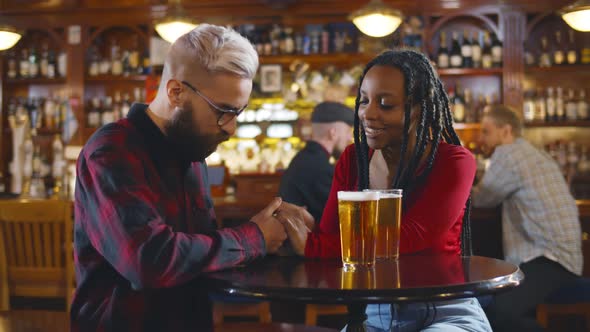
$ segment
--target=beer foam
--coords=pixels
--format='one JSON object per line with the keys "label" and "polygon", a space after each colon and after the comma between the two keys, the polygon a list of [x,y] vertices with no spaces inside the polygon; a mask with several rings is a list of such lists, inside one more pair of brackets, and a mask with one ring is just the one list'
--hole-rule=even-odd
{"label": "beer foam", "polygon": [[380,196],[380,192],[370,192],[348,191],[338,191],[337,196],[339,200],[352,201],[366,201],[379,200]]}
{"label": "beer foam", "polygon": [[398,198],[402,198],[402,196],[401,194],[389,193],[380,193],[380,199]]}

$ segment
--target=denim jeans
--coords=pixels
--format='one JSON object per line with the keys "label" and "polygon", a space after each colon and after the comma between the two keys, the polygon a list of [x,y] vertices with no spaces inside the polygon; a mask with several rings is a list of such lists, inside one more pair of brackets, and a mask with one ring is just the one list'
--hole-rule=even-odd
{"label": "denim jeans", "polygon": [[426,303],[400,304],[376,304],[368,305],[366,312],[368,317],[366,323],[367,331],[390,331],[394,332],[425,331],[429,332],[442,331],[447,332],[462,331],[485,332],[492,330],[485,314],[476,298],[467,298],[454,300]]}

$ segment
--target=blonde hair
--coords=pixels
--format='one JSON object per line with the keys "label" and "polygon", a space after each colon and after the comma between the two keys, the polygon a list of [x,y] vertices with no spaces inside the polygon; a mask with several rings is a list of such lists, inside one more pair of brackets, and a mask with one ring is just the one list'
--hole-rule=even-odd
{"label": "blonde hair", "polygon": [[230,28],[208,24],[199,24],[196,28],[177,39],[172,47],[181,47],[185,52],[194,56],[197,62],[204,69],[211,73],[224,72],[231,73],[244,78],[253,79],[257,71],[259,64],[258,55],[250,42],[234,30]]}
{"label": "blonde hair", "polygon": [[512,130],[512,134],[516,137],[522,137],[523,125],[522,120],[514,110],[507,106],[499,104],[500,105],[493,105],[487,106],[484,110],[483,116],[491,118],[497,126],[511,125]]}

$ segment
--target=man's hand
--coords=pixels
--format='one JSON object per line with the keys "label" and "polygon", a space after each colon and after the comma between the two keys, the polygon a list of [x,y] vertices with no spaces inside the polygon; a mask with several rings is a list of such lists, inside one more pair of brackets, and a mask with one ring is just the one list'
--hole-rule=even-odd
{"label": "man's hand", "polygon": [[313,228],[314,220],[308,211],[301,207],[284,202],[276,213],[276,217],[284,226],[288,235],[292,249],[297,255],[304,256],[306,242],[307,240],[308,234],[311,230],[307,225],[311,223]]}
{"label": "man's hand", "polygon": [[273,215],[277,209],[281,206],[282,199],[277,197],[266,207],[252,218],[251,221],[257,224],[263,235],[265,241],[267,253],[276,253],[279,248],[287,238],[287,234],[282,223],[277,220]]}

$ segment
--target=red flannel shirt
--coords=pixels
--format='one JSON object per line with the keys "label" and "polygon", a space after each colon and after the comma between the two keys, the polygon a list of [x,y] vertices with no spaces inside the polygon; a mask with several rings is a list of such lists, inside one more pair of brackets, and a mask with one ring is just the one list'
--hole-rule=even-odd
{"label": "red flannel shirt", "polygon": [[207,181],[206,164],[199,162],[188,163],[174,148],[146,113],[147,105],[134,104],[127,118],[102,127],[90,138],[78,158],[75,200],[74,253],[76,276],[78,284],[71,309],[71,331],[210,331],[212,323],[210,302],[205,288],[198,278],[202,273],[235,266],[265,255],[266,251],[262,234],[256,225],[250,222],[235,228],[216,229],[215,215]]}

